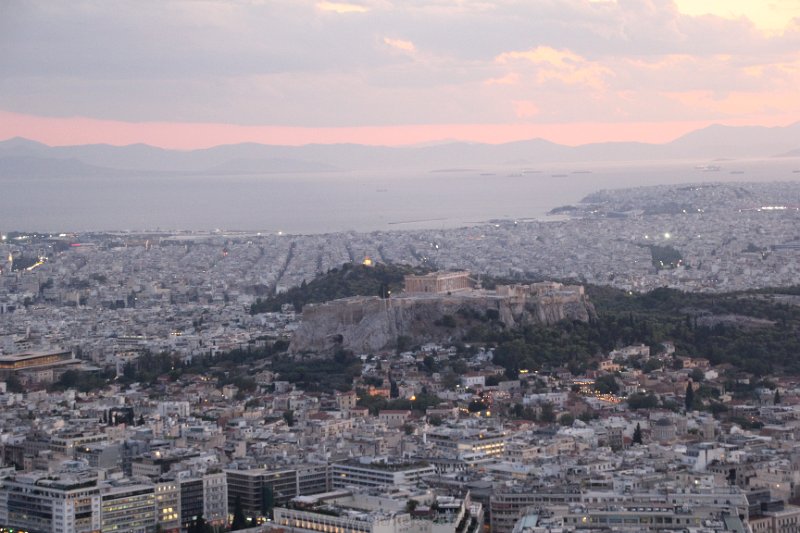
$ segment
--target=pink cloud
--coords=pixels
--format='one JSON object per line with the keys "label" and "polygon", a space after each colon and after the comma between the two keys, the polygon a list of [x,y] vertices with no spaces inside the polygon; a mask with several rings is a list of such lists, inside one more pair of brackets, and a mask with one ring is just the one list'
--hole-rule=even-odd
{"label": "pink cloud", "polygon": [[695,91],[689,91],[665,93],[667,97],[676,100],[686,107],[698,110],[712,110],[722,115],[738,116],[745,114],[751,115],[773,113],[784,115],[787,111],[797,113],[800,109],[797,93],[793,91],[779,92],[772,92],[769,98],[764,98],[763,93],[747,92],[731,92],[719,95],[711,91],[699,90]]}
{"label": "pink cloud", "polygon": [[520,100],[512,102],[516,116],[520,118],[529,118],[537,115],[541,112],[538,107],[535,103],[529,100]]}
{"label": "pink cloud", "polygon": [[317,9],[343,14],[352,13],[366,13],[369,9],[363,5],[344,2],[337,2],[323,1],[316,4]]}
{"label": "pink cloud", "polygon": [[530,50],[506,52],[497,56],[496,62],[500,64],[529,63],[536,67],[536,76],[539,84],[552,80],[569,85],[584,85],[594,89],[603,89],[606,85],[605,78],[612,76],[613,72],[602,64],[588,60],[572,51],[564,49],[557,49],[547,46],[540,46]]}
{"label": "pink cloud", "polygon": [[384,43],[393,48],[401,51],[410,53],[416,51],[415,45],[411,41],[399,39],[393,39],[387,37],[383,39]]}

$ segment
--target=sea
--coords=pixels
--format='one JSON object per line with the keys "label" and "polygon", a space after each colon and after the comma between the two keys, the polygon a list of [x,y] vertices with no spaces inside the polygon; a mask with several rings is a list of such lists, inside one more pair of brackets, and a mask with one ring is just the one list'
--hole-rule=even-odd
{"label": "sea", "polygon": [[800,181],[800,158],[762,160],[596,163],[486,168],[459,168],[412,171],[389,170],[385,171],[217,176],[197,175],[55,178],[14,177],[0,179],[0,232],[17,230],[46,232],[186,230],[201,231],[253,231],[292,234],[315,234],[352,231],[363,232],[421,229],[444,229],[488,223],[499,220],[555,220],[546,213],[555,207],[578,203],[587,195],[598,190],[670,184],[732,182]]}

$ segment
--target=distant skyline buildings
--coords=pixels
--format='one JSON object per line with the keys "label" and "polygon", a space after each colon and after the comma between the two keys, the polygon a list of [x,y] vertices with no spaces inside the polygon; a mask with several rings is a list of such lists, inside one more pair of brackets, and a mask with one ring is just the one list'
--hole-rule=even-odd
{"label": "distant skyline buildings", "polygon": [[800,121],[800,3],[793,0],[674,0],[670,1],[572,0],[560,2],[508,0],[395,0],[186,2],[175,0],[153,3],[90,0],[74,3],[11,0],[0,6],[0,139],[21,136],[53,145],[145,143],[166,148],[188,149],[245,142],[290,145],[340,143],[403,145],[452,140],[497,143],[536,138],[572,145],[610,141],[666,142],[709,124],[783,126]]}

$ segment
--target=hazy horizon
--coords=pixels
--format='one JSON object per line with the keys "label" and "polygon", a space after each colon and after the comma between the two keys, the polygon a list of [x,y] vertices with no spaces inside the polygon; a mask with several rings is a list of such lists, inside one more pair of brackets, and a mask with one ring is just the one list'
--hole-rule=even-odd
{"label": "hazy horizon", "polygon": [[[319,145],[351,144],[374,147],[399,148],[413,148],[430,147],[451,144],[475,144],[498,145],[540,140],[568,147],[578,147],[597,144],[640,143],[657,145],[668,144],[693,133],[702,131],[712,127],[781,129],[800,125],[800,120],[791,120],[787,122],[771,124],[745,123],[740,124],[735,121],[712,121],[682,125],[674,136],[664,136],[663,132],[659,133],[656,140],[644,140],[640,138],[608,138],[600,140],[589,140],[585,142],[567,142],[559,140],[560,136],[522,136],[508,138],[481,140],[458,138],[433,138],[429,140],[394,143],[383,143],[375,141],[369,137],[369,130],[365,127],[364,139],[360,142],[345,142],[331,138],[329,142],[312,140],[295,142],[263,142],[244,137],[239,141],[217,142],[189,147],[171,147],[169,143],[153,144],[141,141],[129,142],[80,142],[76,140],[57,142],[49,142],[38,139],[39,135],[34,132],[29,136],[22,134],[15,134],[0,138],[0,143],[18,140],[35,142],[50,147],[72,147],[98,144],[116,147],[128,147],[138,145],[176,151],[194,151],[240,144],[255,144],[286,147],[301,147]],[[0,111],[0,117],[13,115]],[[188,124],[177,127],[193,127]],[[483,128],[487,125],[476,125]]]}

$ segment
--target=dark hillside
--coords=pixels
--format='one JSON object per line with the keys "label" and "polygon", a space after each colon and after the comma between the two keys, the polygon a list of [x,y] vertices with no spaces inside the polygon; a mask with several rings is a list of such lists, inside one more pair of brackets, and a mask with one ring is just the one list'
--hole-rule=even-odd
{"label": "dark hillside", "polygon": [[527,327],[512,331],[494,330],[485,327],[472,332],[467,340],[497,343],[495,362],[505,367],[511,376],[519,369],[535,369],[566,365],[576,372],[583,371],[595,356],[621,346],[638,343],[649,344],[655,353],[663,342],[671,341],[676,346],[676,354],[708,358],[712,364],[729,363],[741,370],[758,375],[773,373],[800,374],[800,305],[787,304],[781,296],[797,294],[796,288],[716,294],[702,293],[686,293],[670,289],[659,289],[643,294],[633,294],[607,287],[589,286],[586,291],[597,312],[598,318],[590,323],[562,323],[547,327]]}
{"label": "dark hillside", "polygon": [[402,291],[404,276],[408,274],[423,274],[430,270],[404,265],[379,263],[373,266],[357,265],[346,263],[339,268],[335,268],[309,282],[293,288],[285,292],[257,302],[251,306],[251,314],[280,311],[283,304],[292,304],[298,313],[306,303],[319,303],[352,296],[386,296],[389,291],[396,293]]}

